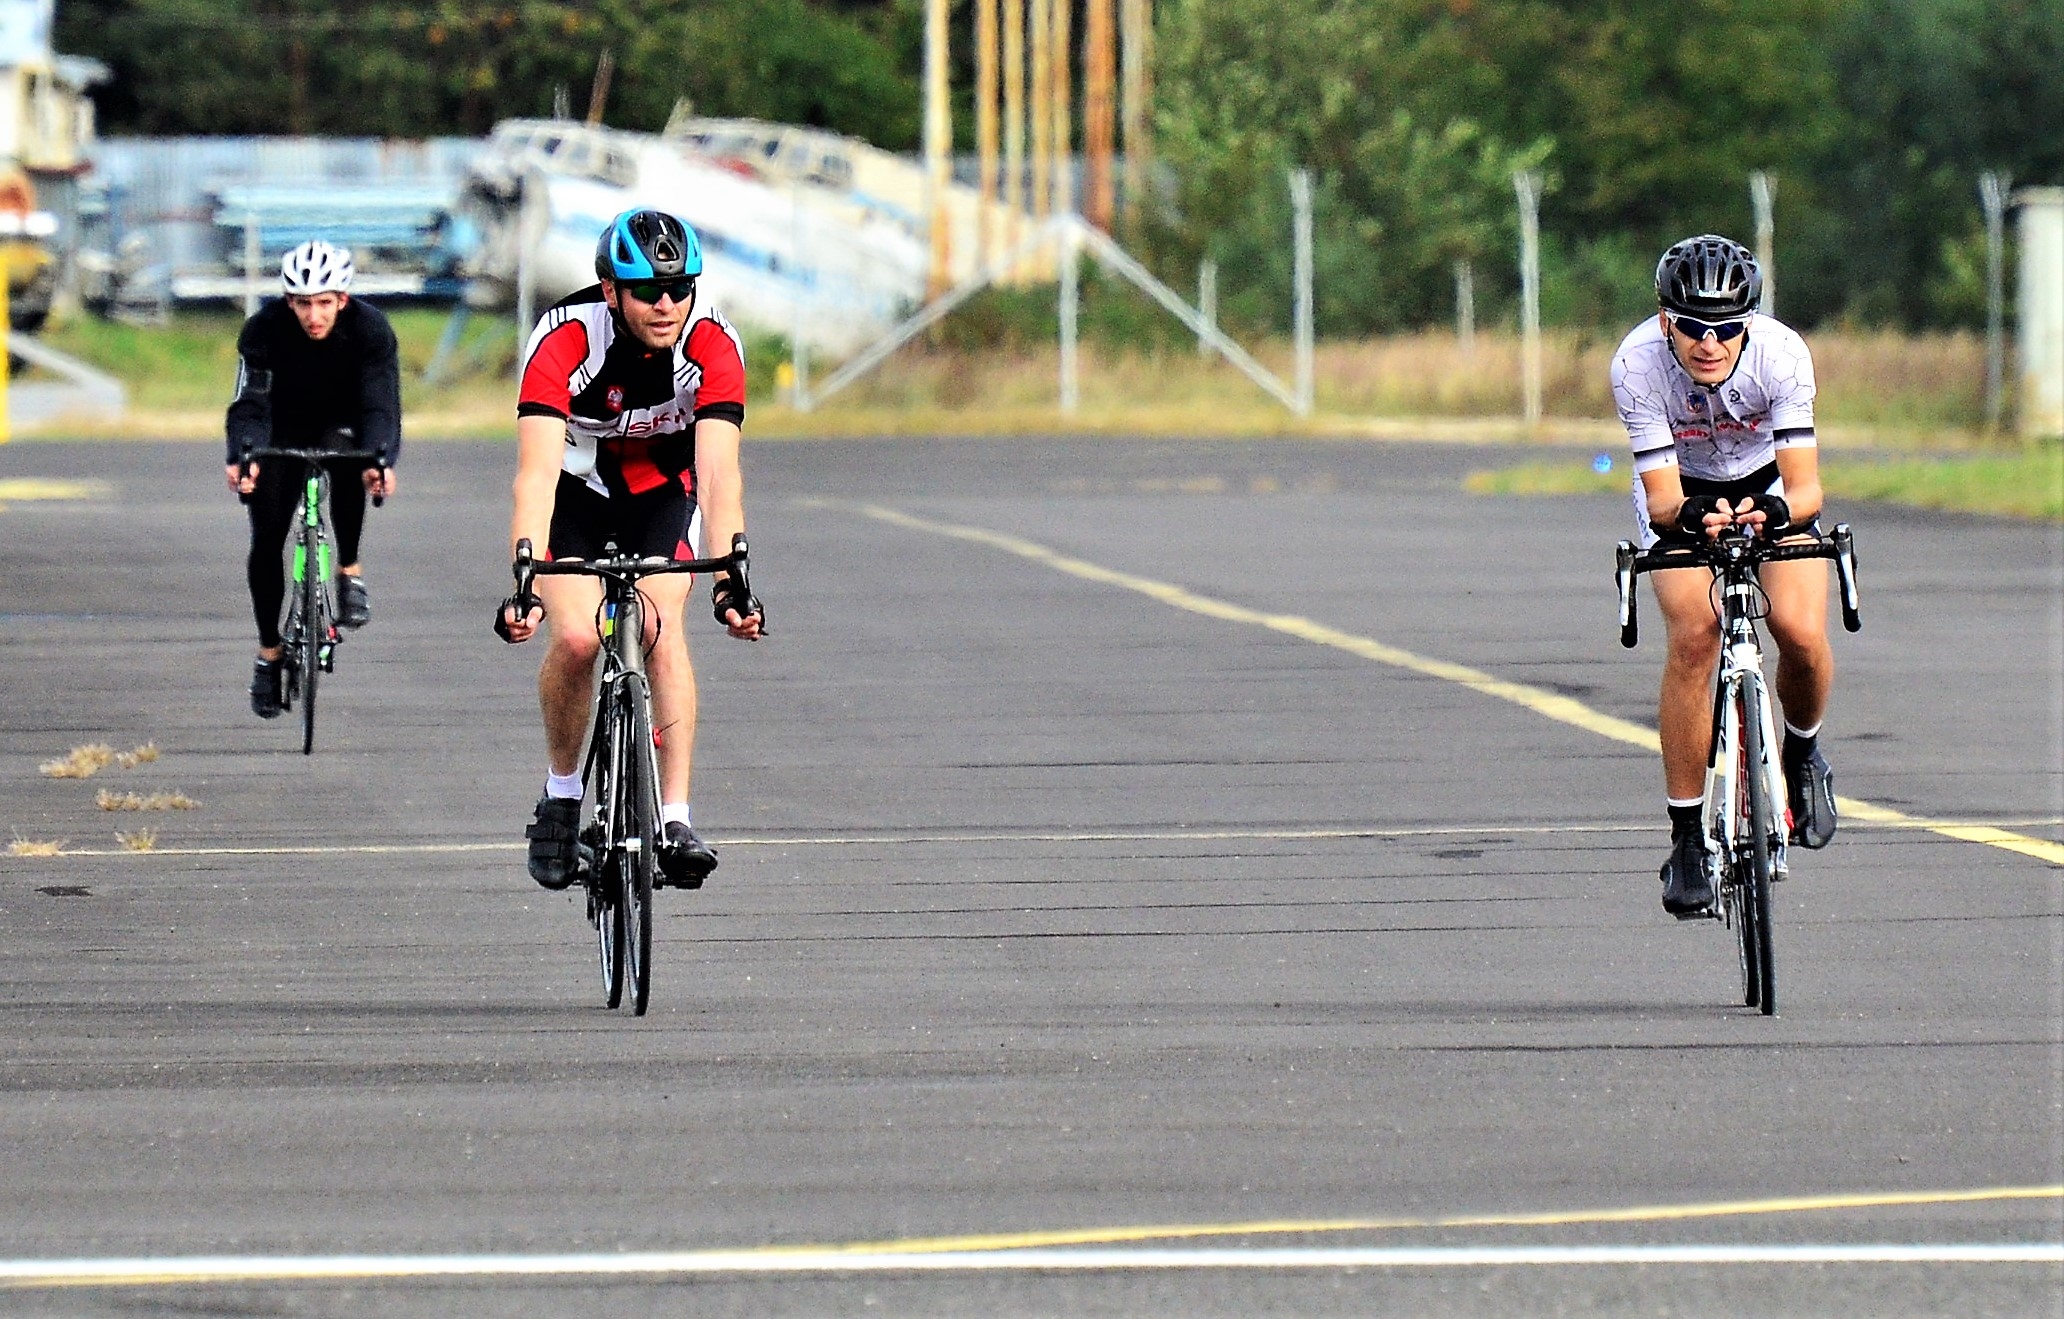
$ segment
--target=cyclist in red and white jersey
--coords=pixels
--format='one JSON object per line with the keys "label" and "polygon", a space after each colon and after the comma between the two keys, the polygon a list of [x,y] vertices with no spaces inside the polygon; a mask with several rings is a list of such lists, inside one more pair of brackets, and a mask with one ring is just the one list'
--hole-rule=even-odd
{"label": "cyclist in red and white jersey", "polygon": [[[1764,279],[1753,253],[1734,241],[1711,234],[1685,239],[1666,251],[1655,272],[1660,314],[1632,329],[1613,355],[1610,383],[1634,452],[1634,507],[1641,546],[1714,536],[1732,524],[1759,535],[1815,534],[1822,501],[1813,412],[1815,384],[1810,352],[1798,332],[1759,311]],[[1664,908],[1680,916],[1706,908],[1714,900],[1700,814],[1712,722],[1710,692],[1721,644],[1707,569],[1679,569],[1650,574],[1669,637],[1658,720],[1674,845],[1662,871]],[[1817,741],[1835,670],[1827,633],[1827,567],[1818,559],[1764,564],[1760,579],[1770,602],[1769,629],[1779,651],[1776,686],[1785,724],[1782,754],[1794,842],[1810,848],[1825,847],[1837,827],[1832,774]]]}
{"label": "cyclist in red and white jersey", "polygon": [[[526,538],[556,558],[598,558],[610,541],[626,554],[695,558],[698,544],[726,545],[745,528],[740,450],[746,393],[741,342],[728,320],[696,298],[703,262],[698,238],[680,218],[654,210],[633,210],[616,216],[597,242],[597,284],[571,294],[543,314],[528,343],[518,408],[518,457],[510,545]],[[547,616],[555,619],[538,681],[549,761],[545,790],[527,832],[529,874],[545,888],[564,889],[574,878],[582,754],[600,637],[595,624],[603,585],[590,576],[538,577],[535,599],[504,601],[497,628],[511,642],[527,641]],[[647,654],[659,748],[663,829],[662,878],[680,887],[697,888],[717,863],[716,853],[693,831],[689,809],[691,758],[697,708],[695,680],[681,626],[691,578],[661,574],[640,583],[658,629]],[[734,638],[758,640],[764,611],[726,574],[711,583],[712,612]]]}

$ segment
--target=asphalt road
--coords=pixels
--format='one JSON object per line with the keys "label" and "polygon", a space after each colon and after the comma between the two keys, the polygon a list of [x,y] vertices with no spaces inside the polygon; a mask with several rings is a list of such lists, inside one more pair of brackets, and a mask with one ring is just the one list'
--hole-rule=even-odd
{"label": "asphalt road", "polygon": [[[1779,891],[1780,1017],[1742,1009],[1729,934],[1662,914],[1660,769],[1652,753],[1586,727],[1587,712],[1652,725],[1661,627],[1632,654],[1614,636],[1610,544],[1627,530],[1623,499],[1478,499],[1458,479],[1512,451],[1342,442],[903,441],[750,445],[751,540],[774,635],[755,647],[724,639],[696,598],[687,620],[704,687],[694,811],[723,861],[703,892],[662,895],[651,1014],[606,1012],[581,911],[523,876],[519,837],[543,772],[529,649],[496,642],[511,452],[495,444],[415,443],[366,541],[375,622],[343,647],[311,758],[292,723],[250,716],[242,520],[210,445],[16,443],[0,456],[0,833],[65,852],[0,860],[0,1313],[41,1315],[1040,1314],[2057,1314],[2064,1287],[2064,873],[2053,859],[2064,827],[2064,553],[2055,527],[1857,507],[1867,628],[1835,641],[1841,678],[1826,737],[1841,793],[1872,805]],[[92,742],[160,748],[157,760],[79,780],[40,776],[38,765]],[[186,794],[190,811],[104,812],[101,792]],[[1995,825],[2020,851],[1921,826]],[[1525,689],[1488,694],[1439,660]],[[2032,1245],[2047,1259],[1950,1258]]]}

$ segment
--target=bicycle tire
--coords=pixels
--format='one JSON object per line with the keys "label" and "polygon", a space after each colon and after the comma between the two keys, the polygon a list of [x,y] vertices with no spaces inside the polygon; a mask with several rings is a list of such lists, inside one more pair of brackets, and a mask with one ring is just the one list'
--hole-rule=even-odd
{"label": "bicycle tire", "polygon": [[321,606],[321,548],[319,531],[304,528],[303,537],[303,563],[300,587],[303,624],[300,637],[299,676],[303,731],[303,755],[313,754],[316,721],[316,699],[322,645],[327,629],[327,621]]}
{"label": "bicycle tire", "polygon": [[596,870],[590,898],[596,928],[606,1007],[613,1010],[621,1005],[625,983],[626,912],[623,897],[623,873],[621,839],[616,826],[621,817],[620,800],[625,788],[621,731],[615,718],[606,716],[599,731],[603,741],[595,803],[596,817],[602,825],[602,849],[596,860]]}
{"label": "bicycle tire", "polygon": [[1748,765],[1741,737],[1743,714],[1739,682],[1729,679],[1716,695],[1713,764],[1726,770],[1716,776],[1716,788],[1725,795],[1720,809],[1726,818],[1719,841],[1724,844],[1717,856],[1717,894],[1720,913],[1735,937],[1738,965],[1742,981],[1742,1002],[1754,1008],[1760,1001],[1760,962],[1756,954],[1754,916],[1745,898],[1741,845],[1747,833],[1749,813],[1746,792]]}
{"label": "bicycle tire", "polygon": [[1773,811],[1766,762],[1764,713],[1767,699],[1759,678],[1750,674],[1742,685],[1740,697],[1746,786],[1748,841],[1743,887],[1743,906],[1749,917],[1744,927],[1753,931],[1751,963],[1756,967],[1759,996],[1753,1003],[1765,1016],[1776,1015],[1776,980],[1770,904],[1771,898]]}
{"label": "bicycle tire", "polygon": [[619,688],[619,715],[624,731],[625,769],[620,840],[636,840],[636,848],[624,847],[623,896],[627,974],[633,1015],[645,1015],[649,999],[652,931],[652,898],[660,833],[658,784],[647,689],[642,675],[626,675]]}

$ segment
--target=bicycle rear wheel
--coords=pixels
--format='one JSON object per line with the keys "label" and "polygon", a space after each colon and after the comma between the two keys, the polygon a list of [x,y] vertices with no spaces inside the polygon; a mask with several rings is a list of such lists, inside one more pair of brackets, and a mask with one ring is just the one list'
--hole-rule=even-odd
{"label": "bicycle rear wheel", "polygon": [[302,623],[297,656],[303,729],[303,755],[312,754],[315,732],[317,686],[320,670],[321,649],[329,623],[323,611],[319,565],[321,559],[319,534],[305,530],[303,540],[302,580],[299,584]]}
{"label": "bicycle rear wheel", "polygon": [[660,832],[658,784],[647,689],[642,675],[627,675],[619,688],[619,717],[622,722],[625,773],[620,837],[624,842],[623,906],[625,917],[625,950],[632,1008],[636,1015],[644,1015],[648,1005],[651,967],[652,899]]}
{"label": "bicycle rear wheel", "polygon": [[1747,847],[1742,857],[1747,863],[1741,875],[1745,964],[1753,967],[1756,994],[1747,1000],[1750,1006],[1758,1006],[1764,1015],[1776,1015],[1775,971],[1770,902],[1774,828],[1764,732],[1765,694],[1759,677],[1750,674],[1741,685],[1739,697],[1745,785]]}

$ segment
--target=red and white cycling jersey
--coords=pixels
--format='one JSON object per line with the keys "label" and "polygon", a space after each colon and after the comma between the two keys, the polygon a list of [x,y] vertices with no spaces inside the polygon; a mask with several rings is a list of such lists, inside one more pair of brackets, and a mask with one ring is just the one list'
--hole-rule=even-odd
{"label": "red and white cycling jersey", "polygon": [[691,496],[694,492],[694,423],[708,417],[743,424],[746,395],[742,342],[734,327],[714,308],[699,303],[672,351],[648,349],[620,324],[597,284],[568,296],[545,313],[531,335],[526,352],[517,414],[556,416],[568,422],[563,469],[602,495],[642,495],[676,479]]}
{"label": "red and white cycling jersey", "polygon": [[1715,482],[1745,477],[1773,461],[1776,450],[1815,445],[1813,402],[1816,389],[1811,356],[1801,335],[1772,317],[1752,316],[1746,342],[1733,375],[1711,389],[1694,382],[1677,361],[1655,316],[1631,330],[1614,353],[1610,379],[1617,409],[1629,433],[1636,474],[1675,464],[1687,475]]}

